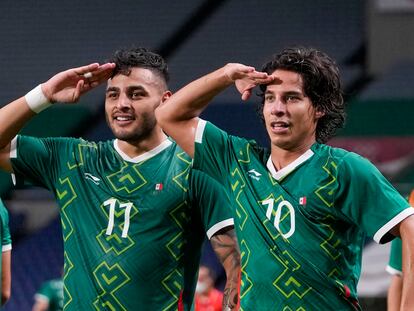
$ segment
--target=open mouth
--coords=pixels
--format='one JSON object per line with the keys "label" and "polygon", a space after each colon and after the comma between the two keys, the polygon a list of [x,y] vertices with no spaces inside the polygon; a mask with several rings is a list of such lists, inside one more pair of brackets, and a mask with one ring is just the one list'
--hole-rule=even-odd
{"label": "open mouth", "polygon": [[113,118],[115,119],[113,120],[120,121],[130,121],[134,119],[133,117],[129,116],[118,116]]}
{"label": "open mouth", "polygon": [[119,125],[127,125],[131,123],[135,120],[135,117],[132,115],[115,115],[113,118],[114,122]]}
{"label": "open mouth", "polygon": [[270,123],[270,125],[273,131],[274,130],[287,130],[285,129],[289,128],[289,124],[288,122],[280,121],[274,121]]}

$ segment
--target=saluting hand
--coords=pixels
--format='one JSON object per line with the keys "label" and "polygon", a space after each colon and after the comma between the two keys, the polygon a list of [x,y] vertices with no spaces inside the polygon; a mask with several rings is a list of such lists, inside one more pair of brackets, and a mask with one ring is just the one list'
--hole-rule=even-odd
{"label": "saluting hand", "polygon": [[108,80],[115,66],[115,63],[106,63],[101,65],[97,63],[92,63],[92,64],[76,68],[66,70],[55,75],[46,82],[42,84],[42,91],[49,100],[51,102],[57,102],[74,103],[79,100],[80,96],[104,82]]}
{"label": "saluting hand", "polygon": [[274,77],[263,72],[256,71],[254,67],[248,66],[242,64],[236,63],[229,63],[224,68],[226,76],[232,81],[234,82],[237,89],[242,96],[241,97],[244,101],[249,99],[251,95],[252,89],[256,86],[260,84],[265,84],[269,83],[273,81]]}

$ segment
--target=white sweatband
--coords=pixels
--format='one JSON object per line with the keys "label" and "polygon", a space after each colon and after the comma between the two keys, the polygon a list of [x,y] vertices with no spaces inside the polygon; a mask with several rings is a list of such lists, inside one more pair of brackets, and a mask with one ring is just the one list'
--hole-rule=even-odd
{"label": "white sweatband", "polygon": [[41,87],[40,83],[38,86],[29,92],[25,95],[25,99],[30,109],[36,113],[39,113],[45,109],[52,105],[44,94]]}

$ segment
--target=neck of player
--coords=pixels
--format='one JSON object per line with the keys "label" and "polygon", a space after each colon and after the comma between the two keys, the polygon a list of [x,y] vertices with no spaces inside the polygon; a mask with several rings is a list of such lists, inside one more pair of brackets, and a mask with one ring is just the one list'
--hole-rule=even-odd
{"label": "neck of player", "polygon": [[310,149],[312,145],[316,142],[316,140],[312,140],[297,146],[289,148],[278,147],[278,146],[272,144],[271,149],[271,156],[272,162],[276,170],[277,171],[284,168],[288,165],[293,162]]}
{"label": "neck of player", "polygon": [[149,136],[143,139],[138,140],[134,141],[127,141],[118,139],[118,147],[127,155],[131,158],[134,158],[149,151],[150,151],[158,146],[167,139],[167,137],[160,127],[156,126]]}

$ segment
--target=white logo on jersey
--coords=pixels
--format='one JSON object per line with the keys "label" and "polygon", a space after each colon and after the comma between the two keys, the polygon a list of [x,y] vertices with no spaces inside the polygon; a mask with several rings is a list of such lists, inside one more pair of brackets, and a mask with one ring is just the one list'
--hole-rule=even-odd
{"label": "white logo on jersey", "polygon": [[260,180],[260,176],[262,176],[262,174],[261,174],[254,169],[250,169],[252,170],[248,171],[248,175],[252,178],[256,180]]}
{"label": "white logo on jersey", "polygon": [[99,185],[100,181],[100,179],[96,177],[89,173],[84,173],[85,178],[92,181],[94,184]]}

